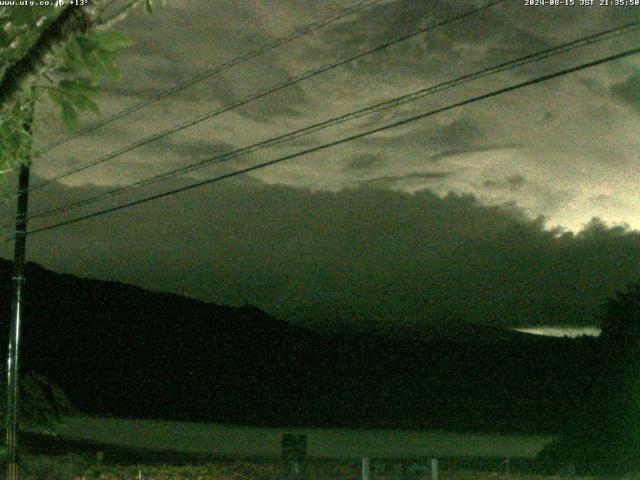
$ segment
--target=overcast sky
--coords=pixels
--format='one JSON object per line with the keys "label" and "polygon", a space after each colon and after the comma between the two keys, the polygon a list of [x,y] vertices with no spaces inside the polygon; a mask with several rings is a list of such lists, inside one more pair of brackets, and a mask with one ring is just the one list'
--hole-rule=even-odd
{"label": "overcast sky", "polygon": [[[30,237],[27,257],[49,268],[88,277],[114,280],[228,304],[253,303],[284,319],[303,324],[411,325],[467,321],[507,327],[594,327],[598,307],[611,293],[640,278],[640,56],[636,55],[440,114],[404,126],[191,191]],[[640,7],[526,7],[523,0],[509,0],[477,14],[414,38],[187,129],[101,165],[66,178],[31,196],[31,213],[102,192],[379,102],[581,37],[640,20]],[[380,2],[337,23],[206,80],[34,160],[34,184],[155,133],[235,102],[255,92],[464,12],[485,2],[456,0]],[[149,17],[139,10],[119,26],[136,42],[119,56],[123,80],[106,84],[99,102],[105,117],[188,80],[202,72],[323,19],[354,2],[301,0],[243,1],[174,0]],[[275,158],[542,75],[638,46],[640,34],[632,33],[453,89],[234,160],[56,217],[31,223],[33,228]],[[48,105],[41,104],[35,136],[42,146],[65,134]],[[3,216],[9,223],[12,214],[5,208]],[[87,114],[86,125],[97,120]]]}

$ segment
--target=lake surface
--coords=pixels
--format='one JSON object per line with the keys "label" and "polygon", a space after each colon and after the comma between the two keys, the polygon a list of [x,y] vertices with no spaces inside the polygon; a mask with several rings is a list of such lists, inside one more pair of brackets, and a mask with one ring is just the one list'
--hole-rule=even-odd
{"label": "lake surface", "polygon": [[64,438],[108,444],[117,446],[224,456],[253,457],[279,457],[282,433],[303,433],[307,435],[307,453],[309,457],[320,458],[351,459],[367,456],[377,458],[477,457],[502,458],[533,458],[552,440],[552,436],[537,436],[438,432],[428,431],[320,429],[312,428],[264,428],[198,423],[138,420],[91,417],[66,417],[57,430]]}

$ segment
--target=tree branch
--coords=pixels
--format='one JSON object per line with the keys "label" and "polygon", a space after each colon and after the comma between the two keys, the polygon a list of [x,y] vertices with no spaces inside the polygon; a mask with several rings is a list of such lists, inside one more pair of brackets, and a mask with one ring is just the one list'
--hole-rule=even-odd
{"label": "tree branch", "polygon": [[110,28],[115,24],[126,18],[134,9],[143,3],[143,0],[131,0],[128,4],[121,8],[120,10],[104,20],[100,20],[96,25],[96,29],[100,30],[104,30]]}
{"label": "tree branch", "polygon": [[67,5],[65,11],[47,27],[38,40],[26,53],[20,60],[6,70],[4,75],[0,82],[0,112],[5,112],[18,102],[22,95],[42,72],[46,69],[47,64],[55,49],[62,47],[77,34],[85,33],[92,25],[92,18],[84,7],[71,7]]}

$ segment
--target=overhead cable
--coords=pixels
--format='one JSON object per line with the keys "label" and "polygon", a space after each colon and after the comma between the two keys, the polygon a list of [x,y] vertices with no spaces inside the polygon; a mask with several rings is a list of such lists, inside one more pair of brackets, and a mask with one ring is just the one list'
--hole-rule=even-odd
{"label": "overhead cable", "polygon": [[335,140],[324,144],[241,169],[168,191],[88,214],[29,231],[28,236],[104,215],[197,188],[264,168],[313,153],[319,152],[324,150],[378,133],[405,125],[457,108],[543,82],[630,56],[640,53],[640,48],[634,48],[626,51],[558,71],[521,82],[461,101],[400,120],[389,124]]}
{"label": "overhead cable", "polygon": [[140,102],[130,106],[82,130],[71,136],[54,141],[43,148],[38,152],[39,156],[73,140],[94,132],[103,127],[142,109],[165,98],[178,93],[202,81],[213,77],[233,67],[254,59],[260,56],[319,30],[348,16],[368,8],[383,0],[366,0],[345,8],[286,37],[279,38],[252,51],[216,66],[198,74],[179,84],[164,90]]}
{"label": "overhead cable", "polygon": [[229,105],[219,108],[198,116],[162,132],[155,134],[89,162],[78,166],[31,187],[30,192],[38,190],[50,184],[67,177],[111,160],[140,147],[146,145],[193,126],[216,116],[246,105],[252,102],[292,86],[303,81],[357,60],[424,33],[460,20],[501,3],[507,0],[494,0],[484,5],[425,27],[403,36],[385,42],[373,48],[333,63],[321,66],[268,88],[257,93],[251,94],[244,98]]}
{"label": "overhead cable", "polygon": [[610,39],[616,36],[627,34],[640,29],[640,20],[601,32],[533,53],[447,81],[406,94],[301,128],[284,134],[212,157],[166,172],[90,197],[56,207],[45,211],[37,212],[29,216],[29,220],[50,216],[77,208],[89,205],[98,201],[121,194],[215,164],[225,162],[253,152],[277,145],[339,124],[406,104],[463,84],[546,59],[550,57]]}

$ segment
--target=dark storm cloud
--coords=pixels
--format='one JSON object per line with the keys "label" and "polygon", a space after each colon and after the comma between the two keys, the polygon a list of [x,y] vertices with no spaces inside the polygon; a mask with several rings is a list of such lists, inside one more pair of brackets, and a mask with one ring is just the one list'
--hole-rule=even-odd
{"label": "dark storm cloud", "polygon": [[[463,66],[482,65],[499,62],[548,47],[549,43],[544,37],[521,29],[510,20],[513,8],[507,3],[483,11],[442,28],[427,32],[351,64],[347,67],[354,71],[379,72],[389,71],[428,78]],[[327,40],[325,53],[338,50],[345,56],[376,47],[384,43],[461,15],[479,6],[476,2],[460,1],[418,2],[411,0],[399,0],[374,7],[350,22],[346,22],[330,30],[326,35]]]}
{"label": "dark storm cloud", "polygon": [[516,190],[522,187],[526,182],[526,178],[520,174],[516,174],[504,178],[492,180],[485,180],[482,185],[489,188],[507,188],[511,190]]}
{"label": "dark storm cloud", "polygon": [[[331,29],[327,34],[327,48],[334,51],[338,50],[344,56],[375,47],[386,41],[409,34],[414,31],[425,22],[433,23],[440,17],[434,9],[434,3],[396,1],[373,7],[365,14]],[[419,42],[414,42],[410,45],[403,48],[394,49],[393,55],[389,55],[387,51],[383,51],[371,57],[365,58],[348,66],[352,69],[359,70],[365,69],[377,71],[381,68],[388,67],[387,62],[397,60],[399,64],[404,64],[404,50],[412,50],[406,54],[420,55],[427,58],[433,54],[437,55],[446,54],[450,55],[454,53],[452,45],[439,38],[430,42],[428,53],[423,50]],[[425,65],[422,61],[419,67],[412,62],[416,68],[424,69]],[[443,9],[450,10],[450,6],[440,6],[438,10]],[[457,53],[452,59],[458,57]]]}
{"label": "dark storm cloud", "polygon": [[467,148],[450,149],[444,150],[436,154],[426,157],[427,161],[436,162],[455,156],[472,153],[476,153],[507,149],[514,149],[521,148],[522,144],[491,144],[487,145]]}
{"label": "dark storm cloud", "polygon": [[[258,89],[252,90],[248,87],[240,88],[236,79],[218,75],[212,77],[172,96],[169,101],[175,100],[191,102],[205,102],[218,101],[222,107],[232,107],[251,96],[258,95],[281,84],[289,75],[285,69],[275,66],[271,66],[269,75],[254,71],[244,76],[257,77],[263,82]],[[271,94],[253,102],[248,106],[240,108],[234,111],[250,119],[262,121],[277,116],[297,115],[307,100],[304,92],[301,87],[295,85],[287,88],[286,92],[281,91]],[[147,78],[153,78],[154,82],[145,81],[129,82],[125,85],[121,82],[105,85],[103,92],[110,95],[134,96],[143,99],[162,93],[172,86],[182,84],[181,77],[169,70],[154,67],[146,68],[137,69],[136,75],[142,75]],[[200,70],[198,74],[206,70]]]}
{"label": "dark storm cloud", "polygon": [[619,83],[615,84],[611,87],[611,93],[615,99],[624,105],[634,108],[636,111],[640,112],[640,74],[634,74],[636,75],[631,75],[625,80]]}
{"label": "dark storm cloud", "polygon": [[609,8],[603,9],[602,16],[608,21],[612,24],[617,25],[624,24],[640,19],[640,10],[637,6],[625,6],[618,8]]}
{"label": "dark storm cloud", "polygon": [[223,142],[216,142],[204,140],[195,140],[181,141],[164,138],[156,141],[150,144],[152,150],[163,152],[169,152],[177,157],[181,159],[191,160],[191,162],[198,160],[202,160],[227,153],[236,149],[233,145]]}
{"label": "dark storm cloud", "polygon": [[506,142],[502,143],[495,143],[488,137],[487,133],[490,129],[480,121],[470,117],[460,117],[442,124],[434,126],[418,128],[405,134],[390,138],[368,138],[366,143],[387,147],[391,152],[395,149],[414,148],[425,152],[424,159],[430,162],[438,162],[454,156],[498,150],[522,148],[522,144]]}
{"label": "dark storm cloud", "polygon": [[478,144],[485,137],[482,125],[478,122],[466,117],[461,117],[439,128],[434,128],[428,133],[427,138],[428,144],[433,145],[438,148],[464,147]]}
{"label": "dark storm cloud", "polygon": [[101,88],[102,93],[108,96],[117,97],[121,96],[125,97],[136,97],[141,100],[156,96],[164,92],[170,87],[176,86],[180,78],[173,72],[165,67],[161,67],[148,65],[143,68],[134,71],[126,69],[122,69],[124,72],[123,79],[116,82],[106,82]]}
{"label": "dark storm cloud", "polygon": [[[246,64],[240,69],[236,69],[216,75],[180,93],[179,98],[188,101],[218,101],[221,107],[233,108],[234,113],[241,115],[248,119],[264,122],[273,120],[281,117],[298,116],[308,102],[307,96],[301,86],[295,84],[281,90],[277,90],[280,85],[288,82],[298,75],[289,73],[288,69],[276,62],[267,62],[267,65]],[[251,98],[261,96],[237,108],[235,106]],[[238,82],[238,78],[244,78],[243,82]],[[266,93],[274,90],[274,93]]]}
{"label": "dark storm cloud", "polygon": [[[194,77],[213,70],[235,58],[257,50],[260,46],[272,43],[273,39],[269,32],[263,31],[249,12],[240,5],[227,12],[229,19],[219,18],[217,22],[212,22],[212,10],[204,3],[195,3],[187,8],[171,7],[163,8],[161,14],[152,17],[134,14],[124,25],[124,29],[135,43],[134,47],[124,52],[123,61],[124,79],[105,85],[104,92],[113,95],[136,96],[147,98],[163,91],[172,86],[192,81]],[[264,91],[287,80],[298,72],[290,72],[289,66],[274,54],[265,54],[255,61],[250,61],[207,78],[172,96],[183,101],[216,101],[227,107],[235,104],[250,95]],[[296,115],[307,100],[303,89],[295,84],[283,92],[278,92],[236,111],[248,118],[261,121],[274,116]],[[177,40],[172,42],[158,41],[158,37]],[[136,68],[126,68],[129,63]]]}
{"label": "dark storm cloud", "polygon": [[391,148],[398,147],[424,147],[429,149],[442,150],[466,151],[480,145],[486,139],[485,128],[479,121],[469,117],[461,117],[443,124],[434,126],[417,128],[408,133],[391,138],[369,138],[366,142],[375,143],[387,146]]}
{"label": "dark storm cloud", "polygon": [[[546,231],[542,220],[530,220],[514,208],[481,206],[474,197],[452,195],[440,198],[426,190],[412,195],[370,187],[333,193],[278,187],[222,183],[32,237],[29,246],[30,258],[46,266],[76,274],[130,282],[157,290],[168,290],[226,304],[249,301],[291,321],[322,324],[346,318],[358,325],[424,325],[456,319],[503,326],[594,325],[596,308],[614,291],[637,279],[640,268],[640,234],[620,227],[608,228],[596,220],[578,235]],[[50,194],[60,200],[78,195],[76,190],[58,187]]]}
{"label": "dark storm cloud", "polygon": [[[263,44],[269,40],[268,32],[260,32],[251,18],[244,18],[241,3],[232,11],[224,12],[229,18],[218,18],[214,24],[211,17],[212,11],[207,2],[192,2],[191,5],[167,5],[156,16],[132,15],[118,27],[132,37],[135,42],[135,51],[145,56],[160,56],[174,62],[174,67],[180,71],[198,68],[193,63],[185,62],[185,59],[198,54],[206,62],[210,54],[219,54],[218,62],[224,60],[223,55],[233,55],[238,48],[243,49],[248,45]],[[159,38],[176,40],[169,43],[158,41]],[[188,50],[193,55],[184,56]]]}
{"label": "dark storm cloud", "polygon": [[345,167],[347,170],[354,171],[370,171],[371,169],[384,164],[386,159],[380,155],[371,154],[367,153],[354,156],[350,159]]}
{"label": "dark storm cloud", "polygon": [[[168,171],[187,166],[201,164],[198,168],[192,170],[186,175],[210,177],[232,172],[243,166],[250,160],[246,155],[235,158],[223,156],[228,153],[235,151],[238,147],[224,142],[201,140],[173,140],[165,138],[151,144],[147,149],[147,153],[157,152],[157,155],[162,155],[163,160],[161,164]],[[159,169],[160,165],[156,165],[153,169]]]}
{"label": "dark storm cloud", "polygon": [[404,181],[413,179],[424,180],[441,180],[450,176],[451,172],[427,172],[423,173],[415,173],[404,175],[375,177],[367,180],[367,184],[380,186],[385,185],[392,185],[399,181]]}
{"label": "dark storm cloud", "polygon": [[515,186],[524,184],[526,181],[525,177],[521,175],[517,174],[516,175],[512,175],[508,177],[507,176],[507,181],[510,185],[514,185]]}

